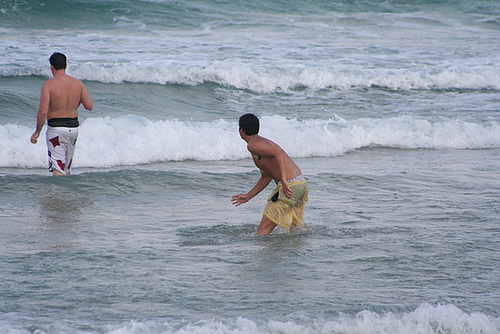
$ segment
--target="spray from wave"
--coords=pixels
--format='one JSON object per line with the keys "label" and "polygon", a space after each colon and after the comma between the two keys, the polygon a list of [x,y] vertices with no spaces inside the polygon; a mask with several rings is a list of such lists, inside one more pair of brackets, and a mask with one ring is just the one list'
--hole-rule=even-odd
{"label": "spray from wave", "polygon": [[[409,116],[403,116],[381,119],[364,119],[348,120],[340,118],[303,120],[291,119],[276,115],[261,117],[261,134],[277,142],[293,157],[327,157],[338,156],[357,149],[368,147],[385,147],[402,149],[484,149],[500,147],[500,124],[494,121],[479,123],[452,119],[435,121]],[[143,164],[168,161],[201,160],[237,160],[249,157],[245,144],[239,137],[237,122],[222,120],[210,122],[189,122],[174,120],[152,121],[142,117],[130,115],[116,118],[100,117],[86,119],[81,126],[74,163],[74,167],[106,167]],[[28,142],[33,129],[17,124],[0,125],[0,167],[44,167],[46,159],[46,148],[43,139],[36,146]]]}

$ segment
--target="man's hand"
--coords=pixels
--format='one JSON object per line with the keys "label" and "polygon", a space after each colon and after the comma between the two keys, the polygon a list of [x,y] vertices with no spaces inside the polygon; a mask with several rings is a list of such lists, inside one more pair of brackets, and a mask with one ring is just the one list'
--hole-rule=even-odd
{"label": "man's hand", "polygon": [[293,190],[290,187],[287,181],[285,180],[282,181],[283,191],[285,195],[288,199],[292,199],[294,194]]}
{"label": "man's hand", "polygon": [[38,132],[34,132],[30,139],[30,141],[31,143],[36,144],[37,142],[37,140],[40,134]]}
{"label": "man's hand", "polygon": [[237,194],[239,195],[234,195],[232,198],[232,204],[236,206],[236,207],[244,203],[248,202],[250,198],[249,198],[248,194]]}

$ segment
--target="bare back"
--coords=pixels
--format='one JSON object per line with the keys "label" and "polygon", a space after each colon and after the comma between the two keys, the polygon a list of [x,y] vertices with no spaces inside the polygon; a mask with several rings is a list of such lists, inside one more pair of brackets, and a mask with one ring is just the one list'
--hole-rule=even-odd
{"label": "bare back", "polygon": [[84,85],[82,82],[74,78],[63,73],[59,73],[45,83],[46,88],[49,99],[47,118],[49,119],[54,118],[61,118],[68,117],[73,118],[78,116],[77,110],[80,104],[83,103],[86,109],[92,109],[92,103]]}
{"label": "bare back", "polygon": [[93,110],[93,102],[90,97],[84,84],[80,81],[70,76],[66,75],[65,70],[56,70],[51,66],[52,73],[54,77],[45,82],[42,86],[41,93],[40,102],[37,115],[37,123],[35,132],[31,136],[30,141],[34,144],[36,144],[46,120],[56,118],[74,118],[78,117],[78,106],[83,103],[84,108],[88,110]]}
{"label": "bare back", "polygon": [[281,147],[272,141],[263,137],[257,136],[252,139],[252,144],[248,148],[252,155],[255,165],[264,173],[270,177],[276,182],[280,181],[281,173],[277,160],[277,155],[281,154],[283,156],[284,170],[284,178],[288,180],[294,178],[302,173],[300,169],[290,157],[281,148]]}

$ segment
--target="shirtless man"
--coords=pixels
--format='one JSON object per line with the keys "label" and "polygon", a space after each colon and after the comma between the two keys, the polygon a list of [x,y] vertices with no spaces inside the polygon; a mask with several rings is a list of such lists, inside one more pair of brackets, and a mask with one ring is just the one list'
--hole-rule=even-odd
{"label": "shirtless man", "polygon": [[36,130],[29,140],[35,145],[46,120],[48,123],[48,127],[46,135],[49,159],[49,171],[53,172],[53,175],[69,175],[78,133],[78,126],[79,126],[77,109],[81,103],[88,110],[93,110],[93,103],[88,93],[86,88],[82,82],[66,74],[67,61],[66,56],[60,53],[54,53],[50,58],[51,69],[53,78],[45,82],[41,89],[41,95],[37,118]]}
{"label": "shirtless man", "polygon": [[247,148],[252,155],[255,165],[261,170],[261,177],[255,186],[246,194],[239,194],[232,197],[232,202],[236,207],[247,202],[261,192],[273,179],[277,185],[269,198],[260,224],[257,230],[257,235],[263,235],[271,233],[277,225],[295,231],[298,226],[304,226],[303,215],[304,208],[308,198],[308,185],[300,169],[281,147],[270,140],[258,135],[259,129],[259,120],[254,114],[245,114],[239,118],[239,132],[241,137],[247,144]]}

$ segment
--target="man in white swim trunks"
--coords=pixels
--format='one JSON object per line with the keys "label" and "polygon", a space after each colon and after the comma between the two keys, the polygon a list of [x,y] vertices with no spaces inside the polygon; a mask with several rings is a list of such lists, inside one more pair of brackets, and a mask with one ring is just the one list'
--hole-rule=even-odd
{"label": "man in white swim trunks", "polygon": [[67,60],[64,54],[55,52],[50,58],[51,70],[54,77],[44,83],[41,89],[41,95],[37,118],[36,130],[29,140],[34,144],[36,144],[46,120],[48,124],[46,136],[49,160],[49,170],[55,175],[69,175],[78,134],[78,107],[82,104],[86,110],[93,110],[93,102],[90,97],[84,84],[80,81],[66,74]]}
{"label": "man in white swim trunks", "polygon": [[247,148],[252,155],[255,165],[261,170],[261,177],[255,186],[246,194],[239,194],[232,197],[232,202],[236,207],[247,202],[261,192],[273,179],[277,185],[269,198],[260,224],[257,230],[258,235],[270,234],[278,224],[279,225],[292,231],[304,226],[303,214],[305,205],[308,199],[308,185],[300,169],[281,147],[272,141],[258,135],[260,123],[257,117],[252,114],[245,114],[239,118],[239,132],[242,139],[247,142]]}

